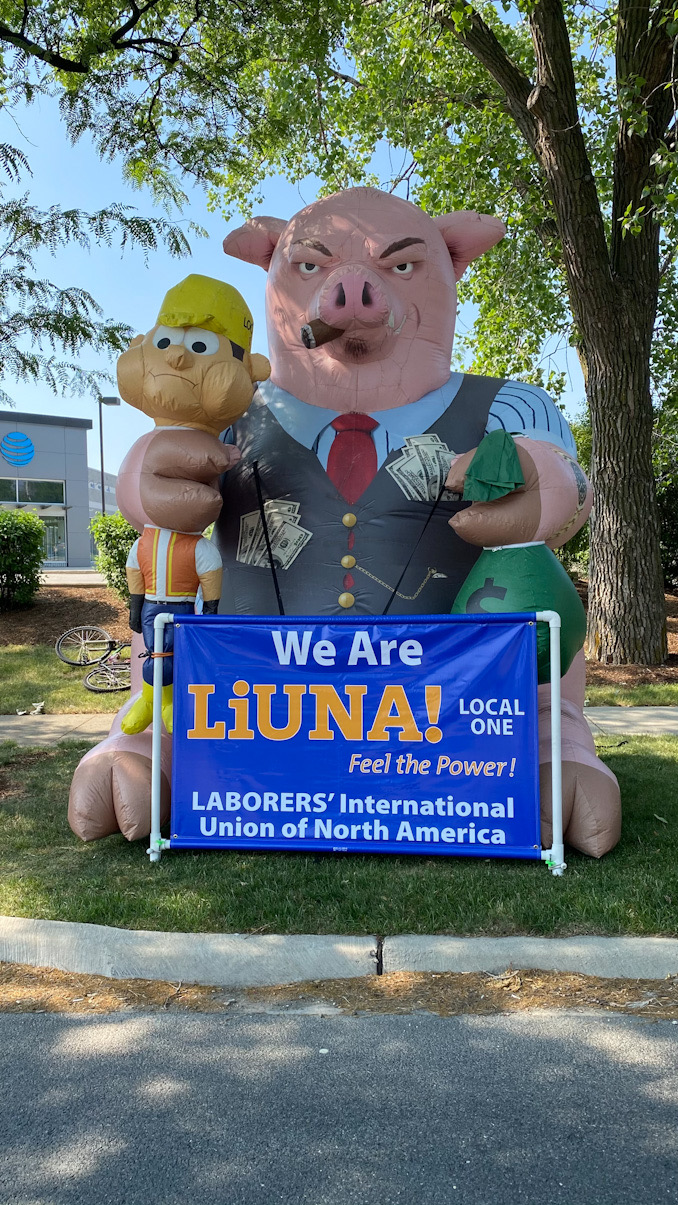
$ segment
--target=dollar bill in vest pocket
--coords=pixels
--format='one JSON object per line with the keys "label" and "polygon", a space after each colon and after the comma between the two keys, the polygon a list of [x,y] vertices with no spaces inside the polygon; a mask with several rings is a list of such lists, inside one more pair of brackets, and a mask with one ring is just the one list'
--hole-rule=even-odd
{"label": "dollar bill in vest pocket", "polygon": [[[272,555],[276,568],[287,569],[312,538],[312,533],[300,525],[299,503],[282,499],[273,499],[263,503]],[[259,510],[242,515],[240,520],[239,537],[236,559],[241,563],[257,567],[270,567],[264,527]]]}

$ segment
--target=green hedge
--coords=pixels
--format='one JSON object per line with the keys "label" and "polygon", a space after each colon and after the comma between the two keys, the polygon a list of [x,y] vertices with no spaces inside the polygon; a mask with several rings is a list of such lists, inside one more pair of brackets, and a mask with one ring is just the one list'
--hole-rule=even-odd
{"label": "green hedge", "polygon": [[24,510],[0,511],[0,610],[19,609],[30,606],[40,586],[40,574],[44,557],[44,525],[34,513]]}
{"label": "green hedge", "polygon": [[118,511],[111,515],[97,515],[89,524],[97,546],[96,567],[103,575],[107,583],[124,601],[128,601],[129,597],[125,569],[126,560],[130,549],[139,534]]}

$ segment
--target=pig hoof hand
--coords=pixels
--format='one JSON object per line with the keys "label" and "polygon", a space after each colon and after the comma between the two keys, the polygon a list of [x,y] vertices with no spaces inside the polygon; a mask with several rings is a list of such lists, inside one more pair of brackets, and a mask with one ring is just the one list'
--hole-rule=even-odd
{"label": "pig hoof hand", "polygon": [[[143,755],[128,750],[102,749],[93,756],[85,758],[76,769],[70,791],[68,817],[70,827],[77,836],[86,841],[96,840],[119,831],[130,841],[149,836],[150,830],[151,760]],[[170,789],[166,778],[161,775],[161,824],[169,820]]]}

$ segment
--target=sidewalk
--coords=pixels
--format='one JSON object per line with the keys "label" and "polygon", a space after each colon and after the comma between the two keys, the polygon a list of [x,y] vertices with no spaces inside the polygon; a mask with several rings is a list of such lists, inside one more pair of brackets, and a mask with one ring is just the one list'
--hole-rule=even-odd
{"label": "sidewalk", "polygon": [[98,714],[61,714],[57,715],[43,714],[34,716],[0,715],[0,742],[11,740],[21,745],[42,746],[50,746],[64,740],[101,740],[108,735],[113,718],[113,713]]}
{"label": "sidewalk", "polygon": [[42,569],[42,584],[47,587],[54,586],[105,587],[106,582],[102,574],[93,569],[83,568],[79,569],[68,569],[50,570]]}
{"label": "sidewalk", "polygon": [[[108,734],[114,715],[109,714],[73,714],[28,716],[0,715],[0,741],[12,740],[23,745],[47,746],[62,740],[84,739],[101,740]],[[607,706],[586,708],[584,713],[594,736],[647,735],[655,736],[678,735],[678,707],[624,707]]]}
{"label": "sidewalk", "polygon": [[586,707],[584,713],[594,737],[601,735],[639,735],[662,736],[678,734],[678,706],[632,707],[612,706]]}

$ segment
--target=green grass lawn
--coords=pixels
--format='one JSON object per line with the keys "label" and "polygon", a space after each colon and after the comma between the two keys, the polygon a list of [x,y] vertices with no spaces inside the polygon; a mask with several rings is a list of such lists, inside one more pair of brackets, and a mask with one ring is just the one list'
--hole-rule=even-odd
{"label": "green grass lawn", "polygon": [[[0,647],[0,714],[15,714],[18,709],[29,710],[32,702],[45,700],[45,713],[81,713],[116,712],[128,695],[121,693],[95,694],[85,689],[82,683],[87,668],[69,667],[57,658],[52,645],[10,645]],[[678,706],[678,683],[625,686],[592,686],[587,689],[587,702],[589,706],[610,705],[633,706]]]}
{"label": "green grass lawn", "polygon": [[18,709],[29,710],[33,702],[44,701],[46,713],[83,713],[116,712],[129,695],[125,693],[95,694],[85,688],[82,681],[89,667],[69,667],[58,659],[52,645],[9,645],[0,647],[0,714],[15,714]]}
{"label": "green grass lawn", "polygon": [[657,684],[640,684],[632,686],[588,686],[586,692],[587,706],[617,705],[622,706],[678,706],[678,683],[661,683]]}
{"label": "green grass lawn", "polygon": [[71,833],[66,820],[68,788],[74,768],[88,744],[63,744],[51,750],[22,749],[10,744],[0,745],[0,914],[109,924],[126,927],[186,931],[387,934],[412,932],[470,934],[678,934],[678,738],[601,739],[598,750],[620,779],[625,811],[621,845],[599,863],[570,851],[565,876],[555,880],[542,864],[480,859],[242,852],[168,852],[157,865],[149,865],[143,841],[129,845],[120,835],[86,846]]}

